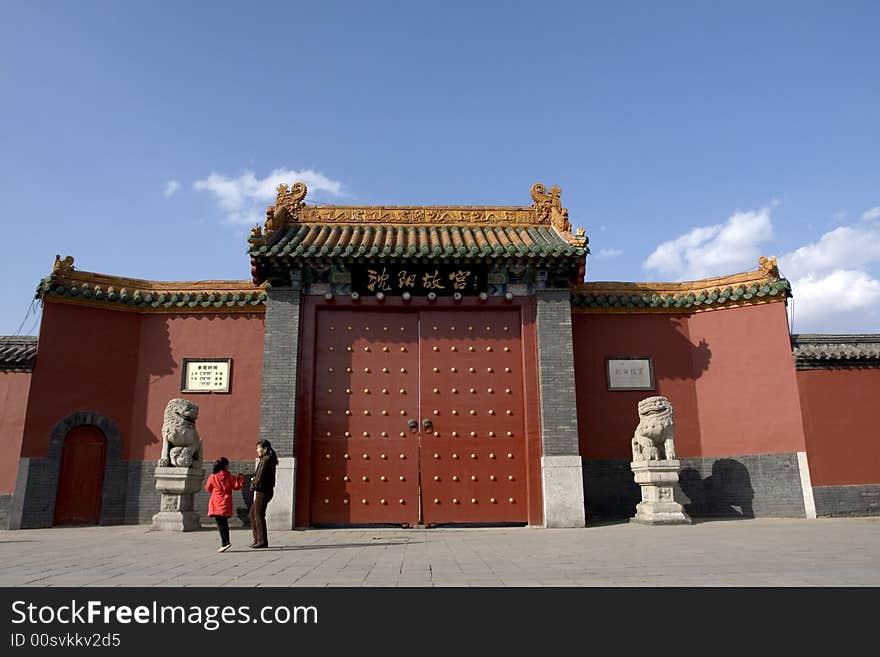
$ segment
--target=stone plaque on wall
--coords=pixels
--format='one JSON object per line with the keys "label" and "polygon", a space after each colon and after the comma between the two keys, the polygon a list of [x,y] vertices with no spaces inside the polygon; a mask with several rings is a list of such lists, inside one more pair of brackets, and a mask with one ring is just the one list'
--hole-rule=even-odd
{"label": "stone plaque on wall", "polygon": [[607,357],[607,381],[609,390],[623,391],[628,390],[654,390],[653,360],[650,356],[630,357]]}
{"label": "stone plaque on wall", "polygon": [[226,393],[230,392],[232,358],[215,359],[203,358],[184,358],[181,387],[181,392],[188,393]]}

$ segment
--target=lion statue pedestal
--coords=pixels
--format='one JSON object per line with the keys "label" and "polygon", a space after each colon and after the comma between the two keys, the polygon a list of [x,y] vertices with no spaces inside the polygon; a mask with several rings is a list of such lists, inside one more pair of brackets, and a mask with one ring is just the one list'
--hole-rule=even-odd
{"label": "lion statue pedestal", "polygon": [[660,396],[643,399],[638,405],[639,422],[631,442],[633,454],[632,469],[635,481],[641,488],[642,500],[636,507],[636,514],[630,522],[648,525],[664,525],[691,524],[691,520],[679,503],[674,500],[674,486],[679,481],[680,461],[675,458],[673,409],[668,399]]}
{"label": "lion statue pedestal", "polygon": [[194,509],[194,495],[202,489],[205,473],[200,464],[191,468],[175,467],[157,467],[155,472],[156,488],[161,494],[160,511],[153,516],[151,529],[155,530],[176,531],[194,531],[200,529],[200,520],[199,515]]}
{"label": "lion statue pedestal", "polygon": [[181,399],[171,399],[166,407],[162,431],[162,454],[155,471],[156,488],[161,494],[160,511],[152,517],[152,530],[181,531],[192,531],[200,529],[200,516],[194,509],[194,495],[202,490],[205,474],[202,463],[201,442],[195,428],[195,423],[198,416],[198,407],[187,400]]}

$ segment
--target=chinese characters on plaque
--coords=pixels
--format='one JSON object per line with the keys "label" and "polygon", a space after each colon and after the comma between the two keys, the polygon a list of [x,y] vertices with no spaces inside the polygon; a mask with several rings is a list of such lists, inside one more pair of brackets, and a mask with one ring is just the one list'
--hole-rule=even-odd
{"label": "chinese characters on plaque", "polygon": [[607,359],[608,390],[654,390],[653,366],[652,357],[621,357]]}
{"label": "chinese characters on plaque", "polygon": [[181,392],[229,392],[231,369],[231,359],[190,359],[184,358]]}
{"label": "chinese characters on plaque", "polygon": [[439,296],[444,295],[450,296],[456,293],[463,295],[477,295],[488,290],[488,274],[486,265],[435,265],[370,264],[352,266],[352,289],[362,295],[375,295],[380,292],[387,295],[400,295],[406,292],[415,295],[426,295],[433,292]]}

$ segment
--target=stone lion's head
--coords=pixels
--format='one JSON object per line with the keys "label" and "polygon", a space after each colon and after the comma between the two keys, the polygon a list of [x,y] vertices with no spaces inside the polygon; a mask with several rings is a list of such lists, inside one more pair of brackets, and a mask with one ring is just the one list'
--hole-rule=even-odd
{"label": "stone lion's head", "polygon": [[178,398],[176,399],[171,399],[168,403],[165,410],[165,422],[177,420],[178,419],[188,423],[193,423],[197,420],[199,411],[198,406],[185,399]]}
{"label": "stone lion's head", "polygon": [[673,411],[672,406],[668,399],[663,396],[655,396],[641,400],[638,404],[638,414],[640,418],[648,419],[653,418],[664,418],[672,416]]}

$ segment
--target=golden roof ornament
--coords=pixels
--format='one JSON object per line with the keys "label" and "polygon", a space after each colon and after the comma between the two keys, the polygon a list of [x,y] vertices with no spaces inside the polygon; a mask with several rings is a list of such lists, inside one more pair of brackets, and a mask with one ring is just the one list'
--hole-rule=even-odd
{"label": "golden roof ornament", "polygon": [[[278,185],[276,189],[276,204],[267,208],[267,217],[264,227],[265,238],[268,238],[273,233],[296,221],[304,205],[304,200],[307,193],[307,186],[301,182],[297,182],[290,188],[284,183]],[[261,239],[256,231],[252,231],[252,240]]]}
{"label": "golden roof ornament", "polygon": [[357,224],[408,225],[533,226],[548,225],[557,230],[568,243],[585,247],[587,240],[582,229],[577,236],[572,235],[567,209],[561,205],[561,188],[553,185],[548,192],[542,183],[531,186],[532,206],[347,206],[331,205],[313,206],[304,204],[308,188],[303,182],[297,182],[290,187],[286,184],[279,184],[276,189],[276,200],[274,205],[267,207],[264,225],[252,228],[248,241],[253,247],[269,242],[273,234],[294,224]]}
{"label": "golden roof ornament", "polygon": [[769,258],[762,255],[758,261],[759,266],[764,276],[776,279],[780,277],[775,255]]}
{"label": "golden roof ornament", "polygon": [[537,183],[532,186],[530,191],[532,197],[535,202],[533,207],[538,214],[540,221],[549,223],[560,232],[570,234],[571,226],[568,217],[568,211],[561,204],[561,188],[557,186],[552,186],[548,194],[544,184]]}
{"label": "golden roof ornament", "polygon": [[58,275],[62,275],[74,269],[74,258],[71,256],[67,256],[62,259],[60,255],[56,255],[52,270],[52,274]]}

